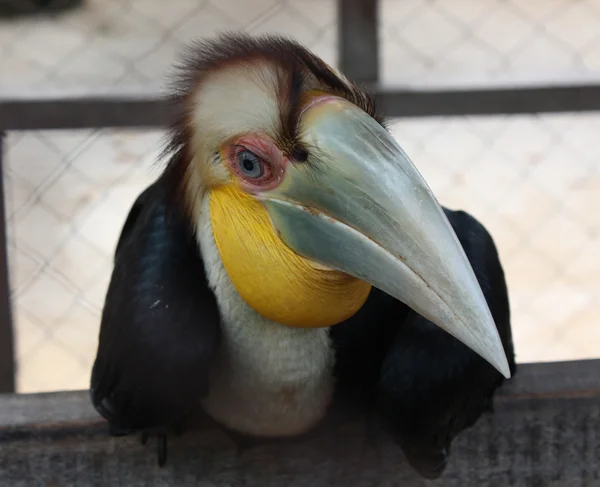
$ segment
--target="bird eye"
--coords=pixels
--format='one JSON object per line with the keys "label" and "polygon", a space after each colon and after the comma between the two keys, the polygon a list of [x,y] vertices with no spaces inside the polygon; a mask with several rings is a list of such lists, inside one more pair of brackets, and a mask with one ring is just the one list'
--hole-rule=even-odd
{"label": "bird eye", "polygon": [[237,163],[241,172],[247,177],[252,178],[258,178],[264,175],[264,171],[263,162],[258,156],[246,149],[240,151],[237,155]]}

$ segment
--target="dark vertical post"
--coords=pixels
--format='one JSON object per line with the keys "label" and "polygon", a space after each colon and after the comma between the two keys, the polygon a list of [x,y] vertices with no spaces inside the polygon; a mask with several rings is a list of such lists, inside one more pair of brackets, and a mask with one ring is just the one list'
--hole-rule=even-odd
{"label": "dark vertical post", "polygon": [[14,348],[11,306],[10,303],[10,293],[8,264],[7,241],[7,223],[5,203],[3,158],[4,154],[4,133],[0,131],[0,393],[9,393],[15,391],[15,371]]}
{"label": "dark vertical post", "polygon": [[338,43],[340,71],[350,79],[360,84],[364,83],[369,84],[377,82],[379,77],[379,51],[378,28],[378,0],[338,0]]}

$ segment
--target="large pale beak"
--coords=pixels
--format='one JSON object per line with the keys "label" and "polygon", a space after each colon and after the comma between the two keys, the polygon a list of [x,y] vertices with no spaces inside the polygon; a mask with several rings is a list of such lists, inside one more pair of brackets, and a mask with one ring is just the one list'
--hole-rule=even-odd
{"label": "large pale beak", "polygon": [[469,262],[446,216],[423,178],[407,156],[387,131],[371,117],[350,102],[336,97],[322,97],[311,103],[301,115],[301,137],[308,144],[310,155],[308,162],[289,165],[283,182],[275,189],[260,195],[282,240],[295,252],[311,260],[354,276],[369,283],[401,301],[451,334],[484,358],[506,377],[511,376],[500,338],[485,299]]}

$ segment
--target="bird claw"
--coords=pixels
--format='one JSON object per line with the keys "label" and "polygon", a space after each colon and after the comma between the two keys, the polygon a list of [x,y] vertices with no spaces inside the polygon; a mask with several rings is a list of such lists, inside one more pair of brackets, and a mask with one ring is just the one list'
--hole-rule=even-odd
{"label": "bird claw", "polygon": [[[157,463],[159,467],[163,467],[166,463],[167,459],[168,445],[167,431],[161,431],[157,433],[156,432],[157,444],[156,450],[157,454]],[[143,431],[140,436],[141,445],[145,446],[147,442],[150,435],[149,431]],[[180,436],[182,432],[179,428],[174,431],[175,436]]]}
{"label": "bird claw", "polygon": [[445,469],[449,458],[449,448],[424,450],[417,451],[408,449],[404,451],[407,459],[414,469],[422,476],[427,479],[432,480],[436,479],[441,476]]}
{"label": "bird claw", "polygon": [[157,439],[157,450],[158,466],[162,468],[165,464],[167,459],[167,439],[166,434],[160,434]]}

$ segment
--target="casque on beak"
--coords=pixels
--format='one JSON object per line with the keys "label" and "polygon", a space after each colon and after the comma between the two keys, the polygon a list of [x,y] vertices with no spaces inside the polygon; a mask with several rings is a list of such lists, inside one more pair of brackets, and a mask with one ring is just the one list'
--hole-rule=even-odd
{"label": "casque on beak", "polygon": [[259,195],[280,237],[291,250],[314,262],[341,271],[369,283],[403,302],[451,334],[484,358],[506,377],[510,377],[508,362],[498,333],[486,301],[469,262],[451,226],[431,190],[411,161],[387,131],[369,115],[349,101],[330,95],[314,94],[306,104],[300,117],[300,136],[309,149],[309,158],[306,163],[289,165],[285,179],[280,185]]}

